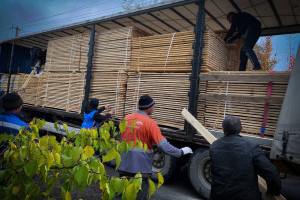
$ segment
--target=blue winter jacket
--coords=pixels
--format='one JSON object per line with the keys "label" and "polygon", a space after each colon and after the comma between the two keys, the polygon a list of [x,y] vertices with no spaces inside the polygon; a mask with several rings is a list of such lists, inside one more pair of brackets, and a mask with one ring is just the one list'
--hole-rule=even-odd
{"label": "blue winter jacket", "polygon": [[3,133],[11,134],[16,135],[19,133],[19,129],[24,126],[27,128],[28,128],[28,126],[23,120],[22,122],[23,117],[19,114],[11,112],[3,112],[0,116],[0,134]]}
{"label": "blue winter jacket", "polygon": [[88,113],[84,113],[84,120],[81,126],[81,128],[82,128],[89,129],[87,128],[91,129],[93,126],[98,124],[98,122],[95,122],[93,118],[94,114],[99,111],[95,110],[91,112],[87,114]]}

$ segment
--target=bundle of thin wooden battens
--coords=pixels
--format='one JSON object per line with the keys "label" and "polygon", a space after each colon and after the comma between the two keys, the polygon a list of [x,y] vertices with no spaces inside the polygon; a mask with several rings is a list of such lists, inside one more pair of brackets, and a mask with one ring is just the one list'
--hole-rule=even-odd
{"label": "bundle of thin wooden battens", "polygon": [[[198,117],[203,124],[208,128],[215,130],[222,130],[222,122],[225,116],[230,115],[234,115],[240,117],[242,121],[243,127],[242,133],[246,134],[259,135],[261,130],[266,102],[269,103],[266,125],[264,135],[271,137],[273,137],[280,112],[281,107],[287,86],[290,74],[289,72],[277,72],[270,74],[270,72],[230,72],[230,74],[223,72],[213,72],[200,75],[200,97],[198,103],[198,113]],[[271,98],[266,97],[268,89],[271,89]],[[272,82],[272,87],[269,88],[269,82]]]}
{"label": "bundle of thin wooden battens", "polygon": [[[19,92],[19,93],[22,98],[24,103],[36,105],[39,105],[40,103],[41,94],[45,78],[45,74],[41,74],[39,75],[35,75],[30,78],[28,83],[26,87],[24,93],[23,91]],[[28,78],[29,76],[29,74],[20,74],[20,75],[18,83],[18,88],[20,89]]]}
{"label": "bundle of thin wooden battens", "polygon": [[85,72],[87,64],[87,56],[89,48],[88,44],[90,39],[90,31],[86,31],[82,33],[51,40],[48,42],[47,53],[46,58],[45,71],[54,72],[71,72],[75,71],[79,72]]}
{"label": "bundle of thin wooden battens", "polygon": [[124,117],[125,101],[126,95],[127,73],[123,71],[118,71],[120,72],[96,72],[92,73],[92,74],[89,98],[98,98],[99,100],[100,106],[103,106],[107,104],[110,104],[113,109],[115,109],[115,113],[113,116],[119,119],[123,119]]}
{"label": "bundle of thin wooden battens", "polygon": [[125,27],[117,29],[104,31],[102,32],[97,32],[95,36],[95,41],[93,61],[93,65],[92,70],[93,72],[98,71],[113,71],[126,70],[130,68],[131,46],[131,42],[133,38],[150,35],[149,34],[135,27]]}
{"label": "bundle of thin wooden battens", "polygon": [[80,113],[81,111],[82,102],[84,97],[85,73],[77,72],[71,72],[73,73],[65,72],[49,72],[45,73],[45,77],[41,97],[40,106],[55,108],[64,110],[68,112],[75,112]]}
{"label": "bundle of thin wooden battens", "polygon": [[138,110],[138,105],[139,97],[145,94],[149,95],[154,99],[155,103],[155,110],[151,117],[158,123],[156,124],[183,129],[184,127],[184,119],[181,117],[180,112],[182,108],[187,108],[188,104],[188,94],[190,86],[190,82],[189,79],[190,73],[151,73],[143,72],[137,73],[133,72],[129,72],[128,76],[126,97],[125,110],[125,115],[132,113]]}
{"label": "bundle of thin wooden battens", "polygon": [[[20,88],[18,88],[19,86],[19,80],[20,74],[13,74],[11,75],[10,86],[9,91],[12,92],[10,91],[15,91],[15,90]],[[0,74],[0,89],[6,91],[7,91],[8,81],[9,75],[7,74]]]}

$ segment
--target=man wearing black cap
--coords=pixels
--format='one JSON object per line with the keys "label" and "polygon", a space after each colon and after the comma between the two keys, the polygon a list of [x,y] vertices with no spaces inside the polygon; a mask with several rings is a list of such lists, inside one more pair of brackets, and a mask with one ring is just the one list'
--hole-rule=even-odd
{"label": "man wearing black cap", "polygon": [[[132,150],[127,152],[127,156],[125,151],[121,157],[121,162],[119,168],[119,175],[122,176],[134,177],[134,175],[141,172],[143,176],[142,189],[138,194],[137,199],[142,200],[147,199],[148,195],[148,181],[147,177],[151,176],[152,172],[152,145],[154,144],[161,150],[165,153],[176,157],[180,157],[184,155],[193,153],[191,148],[186,147],[179,149],[171,145],[162,134],[157,124],[154,120],[149,117],[153,112],[155,103],[153,99],[148,95],[142,95],[139,100],[139,110],[132,114],[127,115],[125,119],[128,123],[126,131],[121,134],[121,139],[127,141],[127,143],[138,140],[147,145],[147,150],[145,153],[143,149],[136,148],[135,145]],[[131,128],[130,124],[135,124],[133,128]]]}
{"label": "man wearing black cap", "polygon": [[[255,53],[253,49],[260,36],[261,32],[261,24],[259,20],[258,20],[253,16],[248,13],[243,12],[237,13],[231,12],[227,14],[227,19],[231,26],[229,31],[224,39],[224,41],[228,44],[232,43],[235,40],[239,38],[243,35],[244,35],[244,43],[240,53],[240,66],[239,71],[245,71],[248,59],[249,58],[252,63],[254,67],[253,70],[258,71],[256,70],[261,70],[261,66]],[[235,36],[232,37],[232,36],[237,28],[238,32]]]}
{"label": "man wearing black cap", "polygon": [[97,110],[97,109],[99,105],[99,101],[97,98],[93,98],[89,100],[89,105],[84,113],[84,120],[82,124],[81,128],[90,129],[96,126],[100,125],[108,119],[109,119],[114,112],[114,109],[113,109],[104,116],[103,117],[100,113],[106,109],[110,109],[110,105],[108,104],[104,106],[100,107],[101,108]]}
{"label": "man wearing black cap", "polygon": [[210,155],[212,164],[211,166],[212,182],[210,200],[238,200],[242,199],[247,200],[260,200],[261,196],[258,185],[258,175],[265,179],[268,188],[268,192],[274,195],[280,195],[281,186],[280,177],[278,172],[275,167],[271,164],[257,143],[251,141],[239,135],[242,129],[242,126],[239,118],[234,116],[227,116],[222,123],[223,131],[225,136],[214,142],[210,147]]}

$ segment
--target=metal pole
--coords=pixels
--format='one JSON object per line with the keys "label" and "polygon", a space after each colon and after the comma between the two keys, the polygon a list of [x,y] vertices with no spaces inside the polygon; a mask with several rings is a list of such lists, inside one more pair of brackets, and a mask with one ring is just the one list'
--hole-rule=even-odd
{"label": "metal pole", "polygon": [[[14,39],[12,43],[11,56],[10,60],[9,73],[7,87],[7,95],[9,92],[10,88],[10,84],[12,69],[12,65],[14,53],[15,39]],[[19,28],[17,26],[16,28],[16,33],[15,38],[18,37]]]}
{"label": "metal pole", "polygon": [[95,29],[95,25],[94,23],[91,27],[91,32],[89,44],[89,49],[88,58],[86,79],[85,90],[85,94],[84,99],[82,103],[81,113],[85,113],[84,112],[88,105],[88,102],[90,90],[90,86],[91,74],[92,64],[94,52],[94,47],[95,41],[94,43]]}
{"label": "metal pole", "polygon": [[[200,76],[200,71],[202,63],[203,63],[202,52],[204,46],[204,42],[203,37],[204,39],[205,23],[205,1],[203,0],[199,0],[198,5],[198,12],[197,14],[196,25],[194,29],[195,37],[195,41],[193,45],[194,52],[193,57],[191,61],[192,65],[192,70],[190,78],[189,104],[188,107],[189,112],[196,118],[197,118],[197,110],[198,98],[200,94],[199,87]],[[196,131],[190,124],[186,123],[185,124],[185,129],[187,133],[187,141],[191,141]]]}

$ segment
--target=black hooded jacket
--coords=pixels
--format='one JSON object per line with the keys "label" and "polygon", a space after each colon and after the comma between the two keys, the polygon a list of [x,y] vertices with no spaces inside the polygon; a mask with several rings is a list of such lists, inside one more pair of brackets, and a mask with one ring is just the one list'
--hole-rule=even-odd
{"label": "black hooded jacket", "polygon": [[281,183],[279,174],[275,167],[269,161],[259,146],[259,145],[237,134],[231,134],[223,137],[213,143],[210,147],[210,155],[212,162],[211,171],[212,177],[211,196],[211,200],[257,200],[261,199],[261,195],[259,191],[258,182],[258,174],[266,181],[269,193],[276,195],[279,195],[281,190]]}

